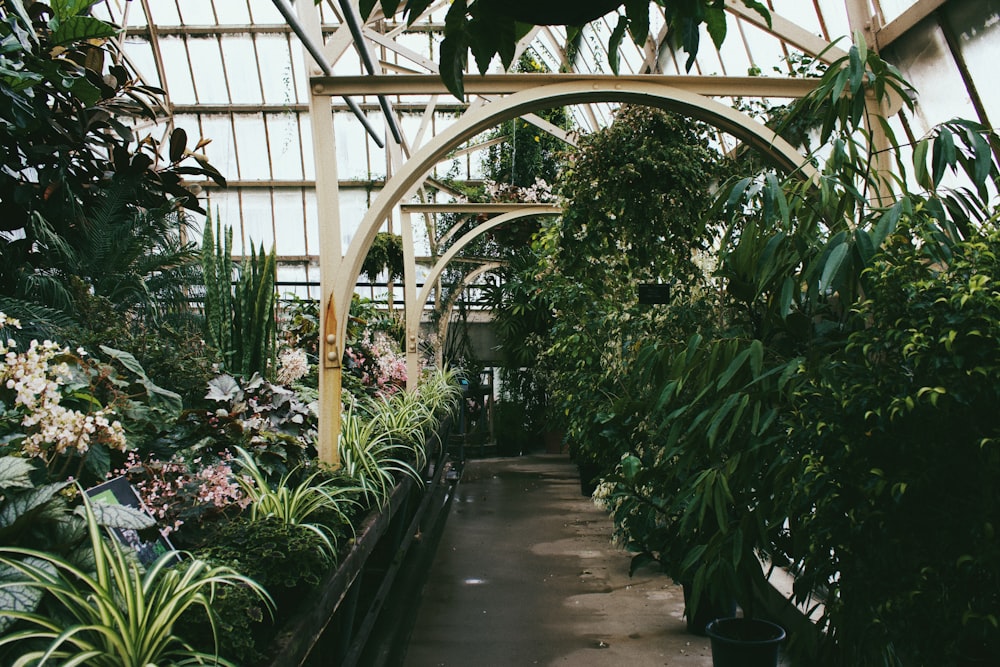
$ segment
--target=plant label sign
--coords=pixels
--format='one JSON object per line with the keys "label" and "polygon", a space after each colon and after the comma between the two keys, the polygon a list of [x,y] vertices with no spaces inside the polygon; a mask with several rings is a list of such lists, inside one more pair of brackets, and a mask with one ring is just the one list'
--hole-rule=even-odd
{"label": "plant label sign", "polygon": [[638,298],[640,304],[648,304],[652,305],[659,304],[666,304],[670,302],[670,285],[657,283],[638,284]]}
{"label": "plant label sign", "polygon": [[[121,544],[135,551],[140,562],[145,566],[149,566],[164,554],[175,550],[173,546],[158,528],[152,528],[147,531],[138,531],[133,529],[111,528],[112,532]],[[153,519],[132,486],[124,476],[120,476],[85,491],[89,497],[98,502],[110,505],[124,505],[139,511]],[[147,537],[146,532],[155,532],[155,536]]]}

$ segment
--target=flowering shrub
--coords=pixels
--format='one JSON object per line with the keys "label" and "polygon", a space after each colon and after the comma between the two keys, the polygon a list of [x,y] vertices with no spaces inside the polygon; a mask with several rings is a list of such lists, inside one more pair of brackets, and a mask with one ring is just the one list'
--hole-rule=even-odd
{"label": "flowering shrub", "polygon": [[[56,474],[81,474],[85,463],[90,462],[91,471],[99,474],[107,465],[109,450],[124,450],[127,444],[124,429],[114,408],[102,406],[95,394],[97,386],[105,377],[99,363],[88,358],[82,348],[75,354],[53,342],[32,340],[27,351],[17,352],[15,341],[8,339],[0,348],[3,359],[0,369],[0,443],[6,451],[39,458]],[[18,322],[0,312],[0,329],[8,327],[21,328]],[[75,470],[70,467],[75,460],[78,465]]]}
{"label": "flowering shrub", "polygon": [[241,510],[248,505],[249,499],[240,486],[230,464],[231,455],[225,454],[220,461],[209,465],[199,456],[189,461],[180,456],[174,456],[168,461],[160,461],[155,458],[143,460],[134,452],[130,452],[124,468],[116,473],[125,475],[135,487],[148,510],[158,520],[164,534],[170,534],[186,523],[200,523],[207,519],[216,518],[233,508]]}
{"label": "flowering shrub", "polygon": [[358,378],[363,386],[369,393],[380,396],[390,396],[405,387],[407,377],[405,356],[398,349],[398,345],[384,332],[365,329],[356,345],[345,349],[346,370]]}
{"label": "flowering shrub", "polygon": [[310,367],[307,355],[304,349],[294,348],[286,348],[280,354],[278,360],[278,368],[276,378],[279,384],[286,385],[290,385],[307,376],[310,371]]}

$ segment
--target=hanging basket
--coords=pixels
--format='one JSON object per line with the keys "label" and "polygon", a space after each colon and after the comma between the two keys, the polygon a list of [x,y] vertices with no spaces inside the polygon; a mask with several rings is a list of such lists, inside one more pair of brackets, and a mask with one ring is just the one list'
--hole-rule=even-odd
{"label": "hanging basket", "polygon": [[569,25],[574,26],[583,25],[613,11],[622,5],[625,0],[479,0],[484,8],[488,8],[491,13],[512,18],[518,21],[535,25]]}

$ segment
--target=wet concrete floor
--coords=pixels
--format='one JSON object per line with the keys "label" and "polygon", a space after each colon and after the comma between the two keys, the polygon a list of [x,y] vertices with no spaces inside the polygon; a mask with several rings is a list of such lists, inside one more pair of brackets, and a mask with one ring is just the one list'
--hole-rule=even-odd
{"label": "wet concrete floor", "polygon": [[628,577],[630,555],[611,543],[611,523],[605,512],[581,495],[577,470],[564,455],[537,455],[505,459],[470,460],[455,491],[451,512],[423,591],[404,663],[405,667],[505,667],[536,665],[659,667],[712,667],[709,639],[686,633],[681,588],[663,574],[648,568]]}

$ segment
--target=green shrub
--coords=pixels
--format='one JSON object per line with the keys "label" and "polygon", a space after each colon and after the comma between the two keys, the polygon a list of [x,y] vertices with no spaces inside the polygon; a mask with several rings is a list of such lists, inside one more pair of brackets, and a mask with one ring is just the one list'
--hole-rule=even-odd
{"label": "green shrub", "polygon": [[788,461],[794,462],[784,501],[791,510],[789,547],[800,569],[799,594],[812,590],[827,591],[824,621],[833,644],[824,652],[829,665],[956,665],[993,664],[1000,651],[1000,544],[995,536],[1000,514],[1000,426],[995,415],[1000,396],[1000,233],[994,232],[979,240],[954,245],[949,262],[929,262],[922,247],[898,236],[866,276],[869,299],[857,310],[858,326],[847,346],[815,371],[798,394],[789,422]]}

